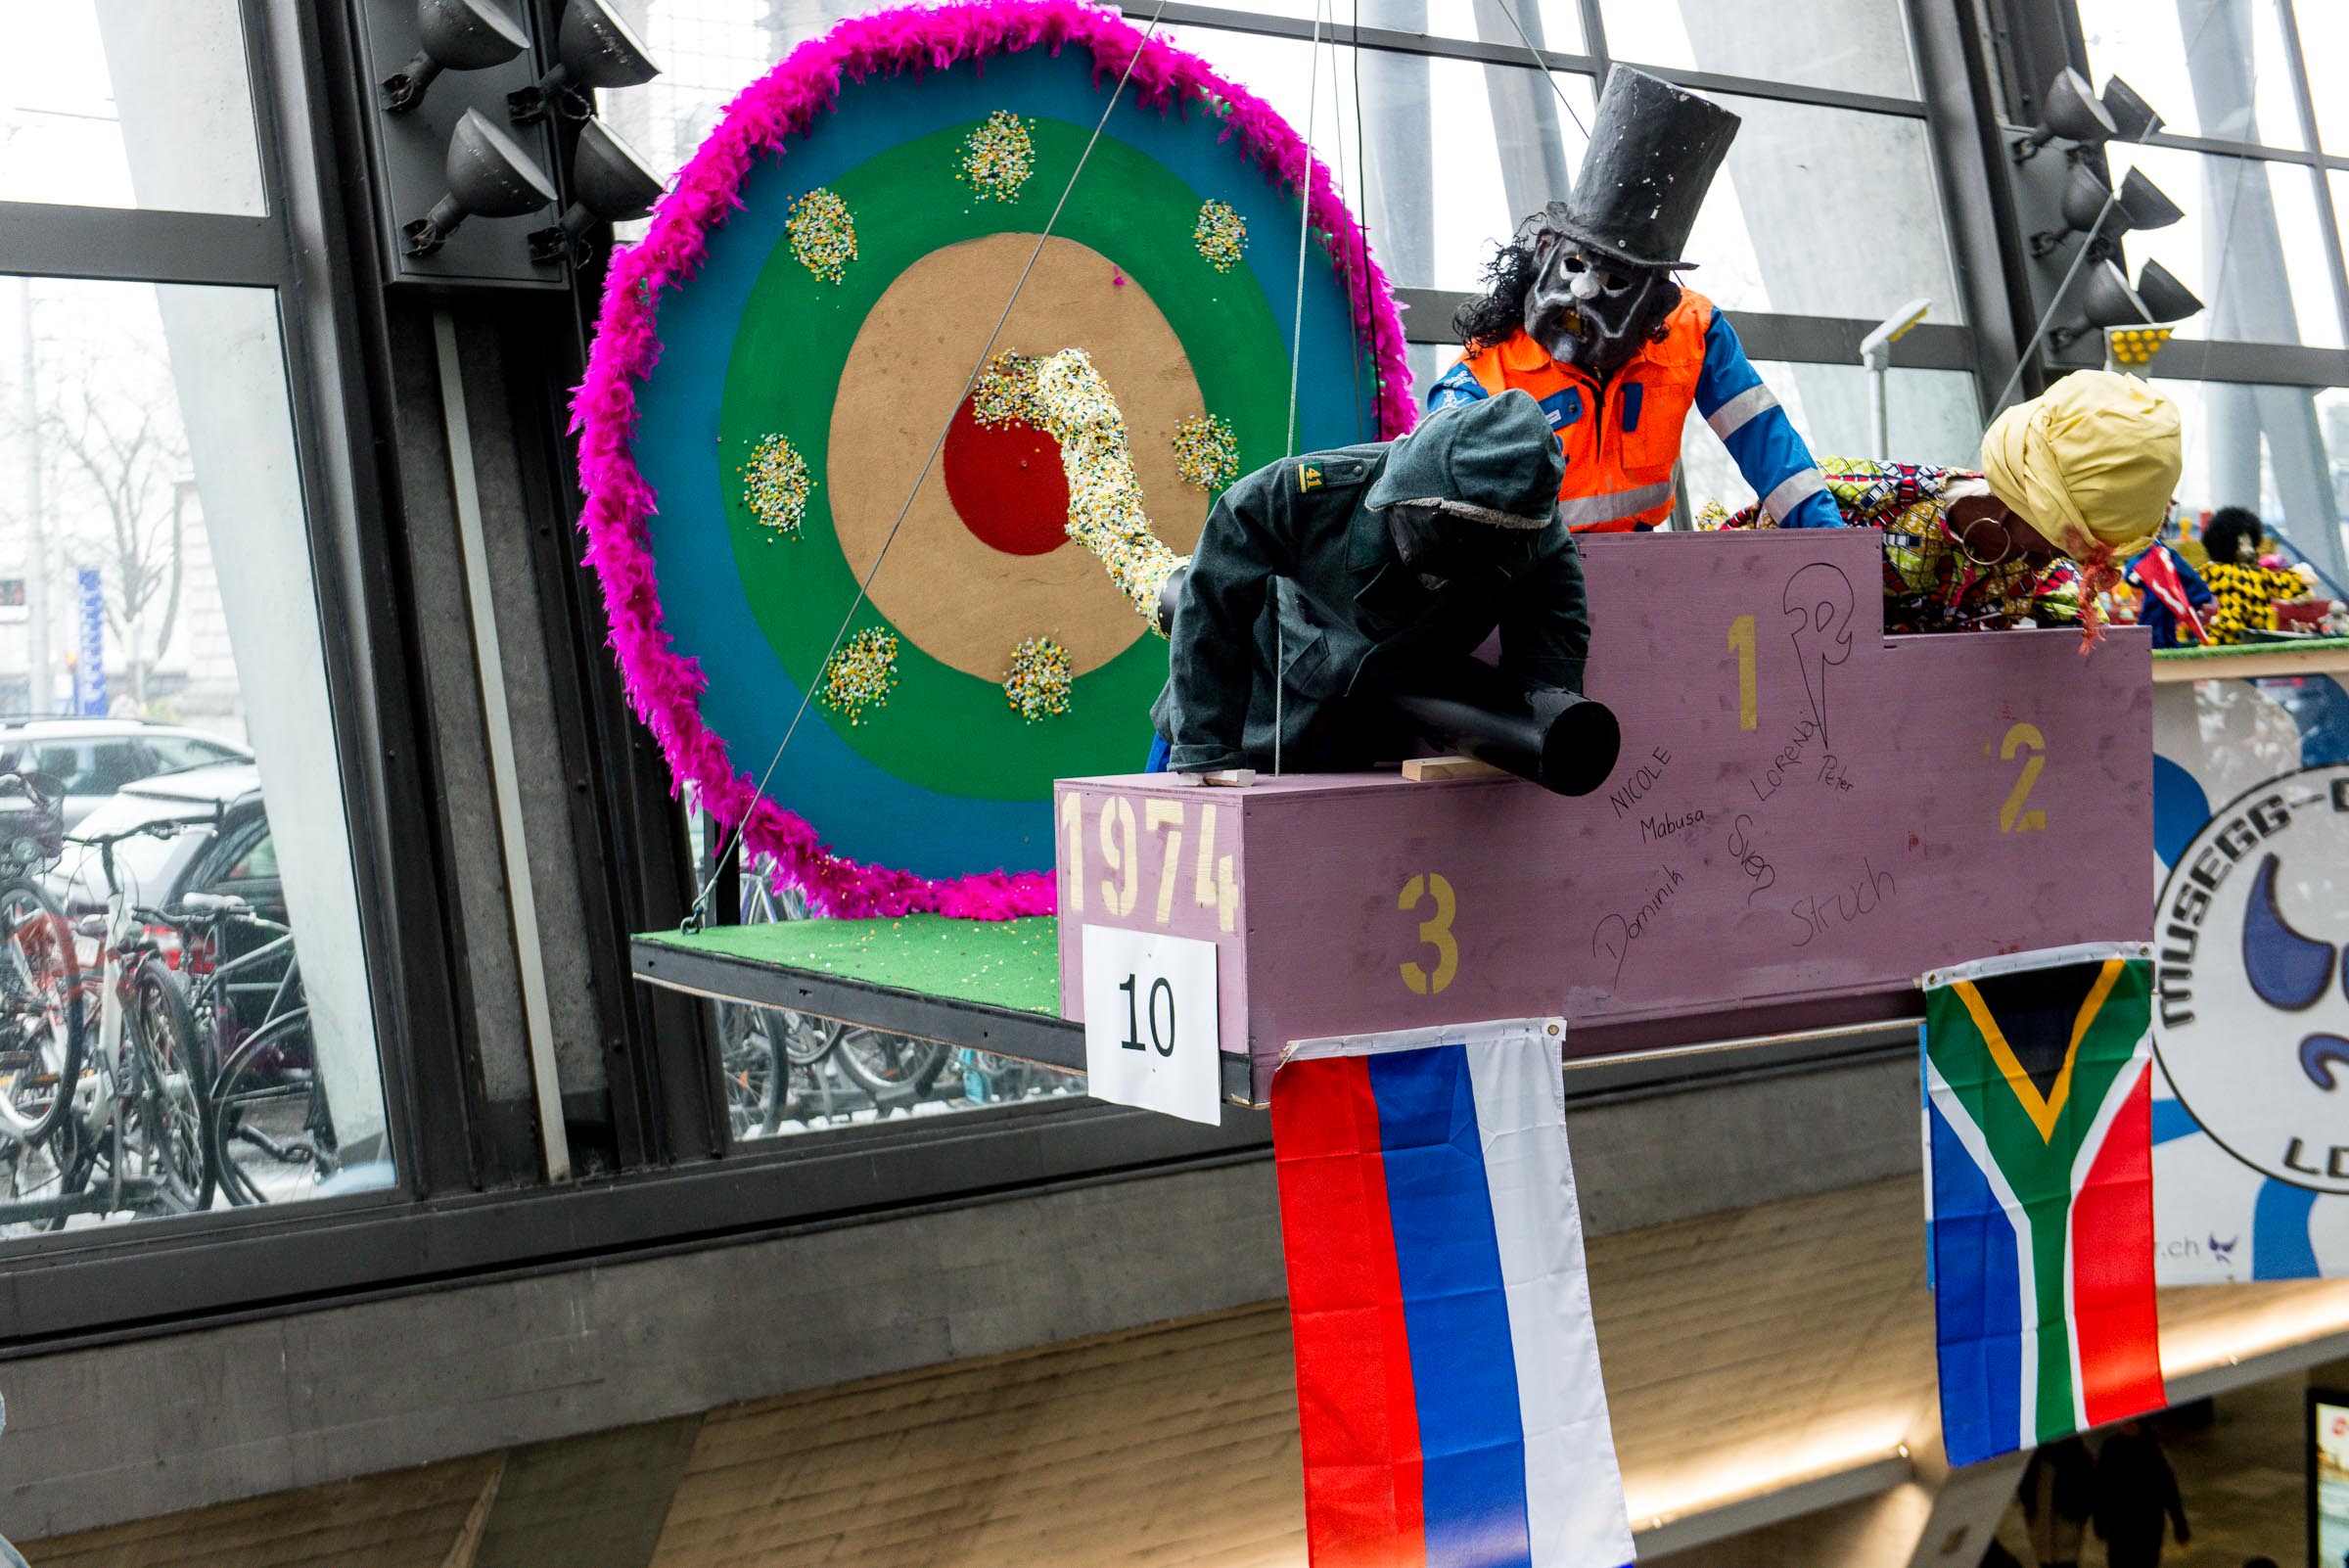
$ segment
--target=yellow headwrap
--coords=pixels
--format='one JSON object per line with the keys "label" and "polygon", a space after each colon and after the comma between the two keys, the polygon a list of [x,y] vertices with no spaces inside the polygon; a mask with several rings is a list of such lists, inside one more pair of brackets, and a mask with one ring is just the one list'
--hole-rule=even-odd
{"label": "yellow headwrap", "polygon": [[1982,471],[1994,493],[2074,560],[2085,560],[2099,542],[2122,555],[2155,535],[2164,519],[2182,469],[2180,416],[2173,401],[2143,381],[2102,370],[2079,370],[2056,383],[2043,396],[2008,409],[1994,422],[1983,439]]}
{"label": "yellow headwrap", "polygon": [[2180,417],[2174,402],[2144,382],[2103,370],[2081,370],[2061,379],[2040,397],[2008,409],[1992,424],[1982,442],[1982,472],[1994,494],[2084,569],[2081,614],[2091,640],[2096,633],[2096,594],[2119,579],[2116,562],[2158,533],[2183,467]]}

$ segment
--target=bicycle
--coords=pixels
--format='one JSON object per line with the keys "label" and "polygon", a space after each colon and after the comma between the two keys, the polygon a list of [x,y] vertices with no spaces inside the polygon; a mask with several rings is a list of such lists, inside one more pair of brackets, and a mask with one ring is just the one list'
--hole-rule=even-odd
{"label": "bicycle", "polygon": [[[181,976],[210,1072],[207,1149],[218,1190],[234,1206],[272,1202],[238,1154],[249,1148],[286,1167],[307,1167],[323,1177],[339,1168],[333,1126],[311,1051],[310,1017],[291,927],[262,917],[241,897],[191,892],[164,917],[181,938]],[[238,992],[265,995],[257,1022],[246,1028],[238,1003]],[[229,957],[235,934],[258,935],[260,942]]]}
{"label": "bicycle", "polygon": [[8,943],[0,957],[0,1135],[12,1140],[16,1156],[48,1138],[68,1116],[82,1011],[79,970],[71,935],[57,904],[35,877],[54,866],[62,852],[64,786],[52,776],[35,773],[0,772],[0,928]]}
{"label": "bicycle", "polygon": [[[61,1081],[69,1110],[50,1134],[61,1193],[41,1217],[61,1225],[69,1213],[192,1212],[209,1208],[216,1184],[209,1149],[208,1075],[185,992],[164,957],[156,933],[171,924],[163,912],[132,902],[116,871],[115,846],[140,834],[166,839],[200,823],[164,821],[74,840],[99,852],[107,891],[103,912],[86,916],[69,929],[96,944],[91,969],[73,987],[82,999],[82,1020],[69,1033]],[[99,1004],[95,1044],[85,1041],[87,995],[94,991]],[[93,1192],[91,1184],[103,1165],[107,1181]]]}
{"label": "bicycle", "polygon": [[[786,1120],[806,1124],[852,1115],[852,1107],[839,1106],[827,1064],[832,1064],[883,1116],[927,1094],[949,1060],[949,1047],[788,1010],[736,1003],[718,1004],[720,1067],[733,1133],[738,1138],[774,1134]],[[761,860],[755,875],[745,878],[739,916],[744,925],[806,917],[794,895],[773,890],[770,861]]]}

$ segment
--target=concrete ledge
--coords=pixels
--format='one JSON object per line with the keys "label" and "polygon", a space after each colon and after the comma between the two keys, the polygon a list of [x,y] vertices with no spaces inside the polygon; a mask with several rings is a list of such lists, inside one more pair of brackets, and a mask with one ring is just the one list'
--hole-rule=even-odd
{"label": "concrete ledge", "polygon": [[[408,1466],[699,1412],[763,1398],[1183,1318],[1284,1297],[1275,1186],[1268,1159],[1255,1158],[565,1272],[504,1279],[14,1360],[0,1369],[11,1424],[0,1449],[0,1517],[10,1535],[31,1540]],[[1848,1187],[1914,1170],[1914,1069],[1904,1055],[1807,1064],[1674,1091],[1613,1096],[1569,1112],[1589,1231],[1598,1236]]]}

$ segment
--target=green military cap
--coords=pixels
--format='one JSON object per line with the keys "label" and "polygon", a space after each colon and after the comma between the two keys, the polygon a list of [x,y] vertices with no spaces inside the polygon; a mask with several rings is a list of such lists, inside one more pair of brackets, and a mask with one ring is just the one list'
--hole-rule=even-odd
{"label": "green military cap", "polygon": [[1385,468],[1364,498],[1364,504],[1378,510],[1404,501],[1433,505],[1450,514],[1507,530],[1540,530],[1551,523],[1566,463],[1558,440],[1539,403],[1523,390],[1511,389],[1494,396],[1438,410],[1391,446]]}

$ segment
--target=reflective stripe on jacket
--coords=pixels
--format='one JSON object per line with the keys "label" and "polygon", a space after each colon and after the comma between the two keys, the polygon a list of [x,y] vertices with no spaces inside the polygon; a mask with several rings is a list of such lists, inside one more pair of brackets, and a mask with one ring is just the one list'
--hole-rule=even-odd
{"label": "reflective stripe on jacket", "polygon": [[1654,528],[1672,512],[1673,477],[1687,414],[1692,405],[1723,441],[1769,514],[1783,527],[1837,527],[1843,525],[1805,443],[1744,354],[1733,329],[1704,297],[1685,290],[1659,342],[1650,342],[1603,387],[1585,372],[1554,360],[1522,330],[1474,355],[1465,353],[1436,384],[1428,398],[1431,410],[1520,387],[1538,399],[1557,431],[1568,464],[1560,494],[1560,515],[1575,531],[1628,531]]}

